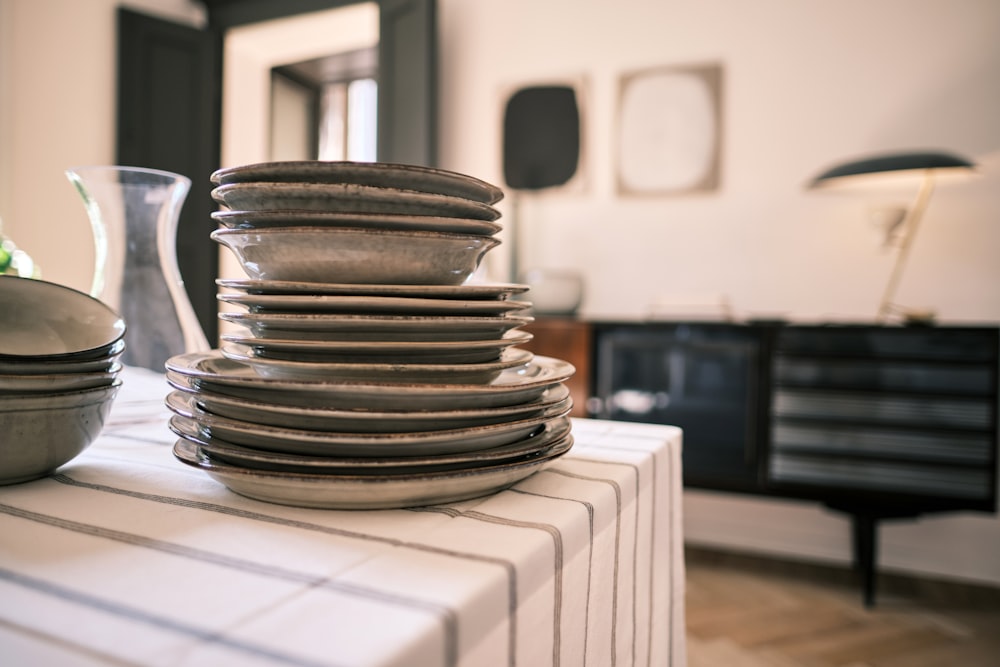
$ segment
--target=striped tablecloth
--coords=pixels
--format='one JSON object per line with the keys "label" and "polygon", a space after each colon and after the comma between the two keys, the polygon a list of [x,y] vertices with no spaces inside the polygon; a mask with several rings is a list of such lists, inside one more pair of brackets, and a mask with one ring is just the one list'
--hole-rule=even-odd
{"label": "striped tablecloth", "polygon": [[469,666],[492,665],[683,665],[685,661],[683,557],[681,531],[680,430],[670,427],[575,419],[573,450],[551,467],[496,495],[472,501],[410,510],[348,512],[284,507],[244,498],[173,458],[163,399],[168,390],[163,376],[129,367],[110,420],[98,442],[50,478],[0,488],[0,665],[332,665]]}

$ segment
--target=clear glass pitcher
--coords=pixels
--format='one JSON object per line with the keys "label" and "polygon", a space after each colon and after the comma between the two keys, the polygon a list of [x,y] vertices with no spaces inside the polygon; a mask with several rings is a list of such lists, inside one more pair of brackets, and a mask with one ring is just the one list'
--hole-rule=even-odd
{"label": "clear glass pitcher", "polygon": [[210,347],[186,293],[176,258],[176,235],[180,212],[191,183],[187,177],[165,171],[127,166],[87,166],[68,169],[65,173],[83,199],[95,241],[95,269],[90,294],[117,310],[127,323],[125,363],[162,371],[167,358],[184,352],[206,350]]}

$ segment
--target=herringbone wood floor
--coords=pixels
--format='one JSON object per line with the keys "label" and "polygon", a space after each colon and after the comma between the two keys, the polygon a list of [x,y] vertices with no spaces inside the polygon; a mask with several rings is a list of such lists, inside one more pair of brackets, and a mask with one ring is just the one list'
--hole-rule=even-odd
{"label": "herringbone wood floor", "polygon": [[687,552],[687,623],[688,667],[1000,667],[1000,589],[960,586],[880,575],[878,599],[873,609],[864,608],[854,575],[845,570],[775,561],[689,548]]}

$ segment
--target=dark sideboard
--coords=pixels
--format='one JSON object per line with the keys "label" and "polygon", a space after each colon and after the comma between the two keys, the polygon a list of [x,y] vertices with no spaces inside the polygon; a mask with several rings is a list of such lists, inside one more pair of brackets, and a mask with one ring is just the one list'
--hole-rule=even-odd
{"label": "dark sideboard", "polygon": [[684,429],[684,483],[691,488],[815,501],[852,518],[854,551],[866,605],[875,604],[878,522],[938,512],[997,510],[998,378],[1000,371],[1000,328],[993,326],[945,326],[809,325],[769,322],[739,324],[708,322],[596,322],[540,317],[527,329],[536,335],[528,349],[568,359],[578,367],[577,414],[613,420],[674,424]]}

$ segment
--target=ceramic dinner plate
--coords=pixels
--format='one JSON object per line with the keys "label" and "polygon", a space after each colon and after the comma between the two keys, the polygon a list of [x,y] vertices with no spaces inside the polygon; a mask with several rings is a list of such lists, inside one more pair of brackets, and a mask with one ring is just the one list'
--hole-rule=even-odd
{"label": "ceramic dinner plate", "polygon": [[223,357],[219,350],[178,355],[166,360],[167,378],[195,391],[204,390],[223,395],[283,405],[317,408],[388,410],[456,410],[512,406],[536,400],[548,389],[568,379],[575,371],[573,365],[560,359],[538,355],[522,366],[502,371],[496,379],[487,384],[381,383],[369,381],[345,382],[322,378],[292,381],[259,376],[248,364]]}
{"label": "ceramic dinner plate", "polygon": [[543,430],[546,422],[566,416],[570,410],[568,406],[563,408],[564,414],[546,412],[530,418],[472,427],[426,431],[357,433],[288,428],[271,426],[223,417],[209,413],[199,407],[195,396],[174,390],[167,395],[166,406],[175,413],[171,418],[172,428],[186,430],[198,429],[201,433],[238,445],[269,451],[316,456],[376,457],[395,456],[423,456],[476,451],[509,444]]}
{"label": "ceramic dinner plate", "polygon": [[250,400],[193,388],[172,378],[167,381],[176,389],[194,396],[198,406],[206,412],[227,418],[285,428],[312,430],[350,432],[410,432],[474,427],[541,416],[545,413],[561,413],[573,405],[569,390],[564,384],[559,384],[544,391],[538,399],[511,406],[466,409],[462,410],[391,410],[341,409],[321,407],[312,408]]}
{"label": "ceramic dinner plate", "polygon": [[458,285],[404,285],[382,284],[348,284],[246,279],[217,279],[216,283],[220,287],[249,294],[292,295],[368,296],[471,300],[505,300],[514,295],[526,292],[531,288],[528,284],[469,282]]}
{"label": "ceramic dinner plate", "polygon": [[[516,331],[510,331],[502,339],[492,340],[412,342],[406,341],[326,341],[271,339],[264,339],[234,334],[222,334],[221,339],[243,350],[248,349],[257,357],[281,360],[321,362],[411,364],[415,362],[427,364],[477,364],[498,361],[506,348],[527,343],[533,338],[531,333]],[[228,345],[222,345],[222,351],[227,356]]]}
{"label": "ceramic dinner plate", "polygon": [[224,227],[234,229],[254,229],[270,227],[303,226],[351,227],[365,229],[383,229],[405,231],[409,230],[482,235],[487,236],[499,233],[503,225],[493,221],[454,217],[381,213],[344,213],[321,211],[275,210],[253,211],[240,211],[222,210],[211,213],[211,217]]}
{"label": "ceramic dinner plate", "polygon": [[425,215],[495,221],[501,216],[500,211],[491,205],[459,197],[396,188],[342,183],[286,182],[271,182],[254,181],[221,185],[212,190],[212,198],[233,210],[251,211],[270,210],[305,210],[350,213]]}
{"label": "ceramic dinner plate", "polygon": [[311,360],[299,361],[264,357],[251,347],[230,343],[221,345],[221,352],[226,357],[249,364],[262,376],[283,379],[300,379],[319,378],[362,381],[367,380],[384,382],[465,383],[489,383],[504,370],[524,365],[530,361],[534,354],[529,351],[509,348],[503,351],[498,360],[476,363],[434,363],[350,361],[332,362],[323,362]]}
{"label": "ceramic dinner plate", "polygon": [[371,474],[396,474],[404,472],[426,472],[433,469],[473,468],[540,454],[567,436],[571,430],[571,422],[566,418],[550,421],[529,436],[505,445],[468,452],[440,453],[425,455],[414,455],[408,452],[399,455],[354,457],[293,454],[240,446],[206,434],[200,430],[194,422],[175,420],[170,427],[177,435],[200,446],[204,452],[223,462],[253,468],[294,472]]}
{"label": "ceramic dinner plate", "polygon": [[360,315],[298,313],[246,313],[220,312],[218,316],[222,320],[246,327],[258,338],[340,341],[409,341],[416,342],[499,339],[509,331],[526,325],[534,321],[534,317],[517,315],[491,316],[428,316]]}
{"label": "ceramic dinner plate", "polygon": [[312,508],[362,510],[402,508],[454,502],[490,495],[507,488],[543,469],[572,448],[574,438],[571,434],[543,454],[515,461],[471,469],[422,473],[406,473],[391,475],[353,475],[290,473],[261,470],[227,464],[209,457],[195,444],[182,438],[175,443],[173,451],[175,457],[183,463],[202,470],[235,493],[254,499],[279,504]]}
{"label": "ceramic dinner plate", "polygon": [[221,301],[245,307],[253,313],[279,312],[366,314],[466,315],[483,315],[500,316],[525,310],[531,306],[530,302],[514,300],[496,300],[476,299],[470,300],[411,297],[320,295],[311,294],[220,294],[216,297]]}
{"label": "ceramic dinner plate", "polygon": [[488,204],[497,203],[503,196],[503,191],[498,187],[471,176],[451,171],[424,166],[388,163],[333,161],[273,161],[219,169],[211,175],[211,181],[216,184],[262,181],[278,182],[291,181],[326,183],[351,183],[396,188],[462,197]]}

